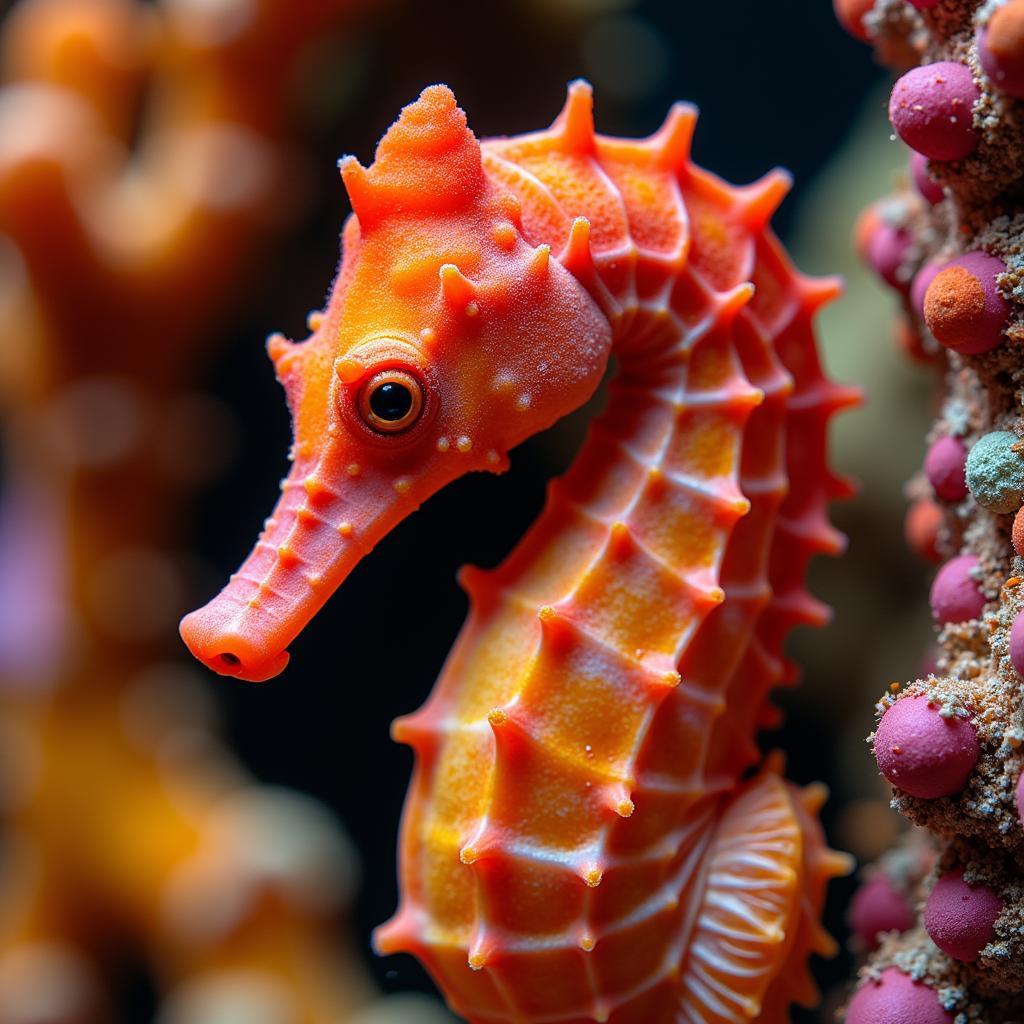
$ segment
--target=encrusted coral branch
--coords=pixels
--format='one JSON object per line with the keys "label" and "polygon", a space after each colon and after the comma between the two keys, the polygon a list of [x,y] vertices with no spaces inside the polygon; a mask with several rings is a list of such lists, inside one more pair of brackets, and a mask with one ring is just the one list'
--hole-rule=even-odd
{"label": "encrusted coral branch", "polygon": [[909,486],[908,539],[925,557],[942,561],[929,596],[940,647],[934,671],[886,693],[878,703],[873,748],[880,771],[894,786],[893,806],[930,834],[938,857],[931,868],[927,851],[918,856],[913,877],[892,870],[907,858],[884,860],[854,903],[854,923],[866,943],[882,942],[861,971],[860,985],[846,1011],[847,1024],[1010,1022],[1024,1019],[1024,833],[1019,783],[1024,762],[1024,562],[1022,501],[1024,497],[1024,349],[1024,1],[878,0],[874,3],[836,2],[841,20],[902,74],[893,89],[888,112],[895,132],[911,149],[907,186],[867,212],[859,227],[859,245],[866,259],[898,294],[920,357],[945,364],[944,393],[921,473]]}

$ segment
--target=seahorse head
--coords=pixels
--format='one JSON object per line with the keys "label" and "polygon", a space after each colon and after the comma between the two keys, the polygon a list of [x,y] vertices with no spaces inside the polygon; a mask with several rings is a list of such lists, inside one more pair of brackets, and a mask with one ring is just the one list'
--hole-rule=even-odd
{"label": "seahorse head", "polygon": [[543,244],[534,246],[524,237],[518,200],[487,178],[478,142],[448,87],[432,86],[404,111],[382,140],[369,169],[347,156],[339,166],[354,209],[343,233],[343,261],[325,313],[312,319],[314,334],[299,345],[274,335],[267,344],[294,419],[293,467],[256,547],[225,589],[207,605],[183,619],[181,634],[194,654],[217,672],[257,681],[277,674],[287,662],[286,648],[366,552],[397,523],[448,482],[472,470],[502,471],[510,448],[586,401],[601,378],[609,352],[609,326],[588,293]]}

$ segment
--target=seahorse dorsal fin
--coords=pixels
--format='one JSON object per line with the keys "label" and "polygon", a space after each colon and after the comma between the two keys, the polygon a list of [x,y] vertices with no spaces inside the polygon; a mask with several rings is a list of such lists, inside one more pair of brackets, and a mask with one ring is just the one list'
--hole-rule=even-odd
{"label": "seahorse dorsal fin", "polygon": [[657,154],[657,163],[667,169],[677,169],[683,167],[690,158],[692,140],[698,116],[698,108],[690,103],[678,102],[673,105],[660,128],[649,138]]}
{"label": "seahorse dorsal fin", "polygon": [[573,153],[585,153],[593,150],[595,142],[592,87],[584,79],[577,79],[569,84],[566,101],[561,112],[552,124],[552,132],[560,136],[567,151]]}
{"label": "seahorse dorsal fin", "polygon": [[417,100],[405,107],[378,145],[373,164],[364,170],[354,158],[345,158],[339,166],[356,215],[363,229],[370,228],[389,212],[445,213],[471,205],[486,187],[479,144],[448,86],[435,85],[425,88]]}
{"label": "seahorse dorsal fin", "polygon": [[740,190],[744,205],[744,215],[751,231],[758,231],[766,227],[772,216],[790,190],[793,183],[792,176],[782,168],[775,168],[757,181]]}

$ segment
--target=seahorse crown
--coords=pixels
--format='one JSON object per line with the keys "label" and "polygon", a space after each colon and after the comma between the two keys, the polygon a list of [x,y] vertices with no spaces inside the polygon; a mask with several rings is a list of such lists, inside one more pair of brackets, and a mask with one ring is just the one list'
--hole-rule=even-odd
{"label": "seahorse crown", "polygon": [[364,231],[387,214],[418,213],[449,213],[470,204],[486,185],[481,163],[480,147],[450,89],[438,84],[425,89],[418,100],[406,107],[378,144],[373,165],[366,170],[352,157],[345,157],[340,164],[343,179],[355,212]]}

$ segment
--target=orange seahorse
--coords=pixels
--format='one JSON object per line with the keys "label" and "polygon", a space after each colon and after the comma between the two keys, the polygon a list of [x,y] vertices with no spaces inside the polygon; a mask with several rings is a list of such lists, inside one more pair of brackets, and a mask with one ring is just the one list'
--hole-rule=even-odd
{"label": "orange seahorse", "polygon": [[827,878],[846,869],[845,858],[827,849],[814,815],[824,792],[791,787],[770,758],[753,777],[756,731],[771,719],[766,694],[788,674],[781,650],[790,627],[826,618],[802,584],[810,556],[842,548],[825,506],[849,487],[826,467],[826,424],[857,395],[826,380],[819,367],[810,318],[838,287],[797,274],[766,224],[790,184],[782,171],[744,188],[732,188],[689,162],[694,109],[677,104],[658,133],[640,142],[595,135],[590,87],[577,81],[551,130],[479,144],[447,87],[428,87],[384,136],[369,169],[347,156],[339,165],[354,208],[343,235],[343,261],[329,304],[302,345],[274,336],[268,346],[294,416],[293,464],[275,510],[250,556],[222,593],[182,622],[182,636],[195,655],[219,673],[260,681],[284,669],[288,645],[379,538],[444,484],[471,470],[502,471],[510,448],[586,402],[616,355],[610,398],[568,474],[552,483],[545,509],[512,554],[495,571],[463,570],[472,610],[432,697],[420,712],[395,722],[394,735],[418,755],[401,835],[402,907],[375,939],[381,952],[412,951],[426,964],[456,1010],[474,1022],[782,1022],[792,1001],[816,997],[805,957],[833,948],[817,921]]}

